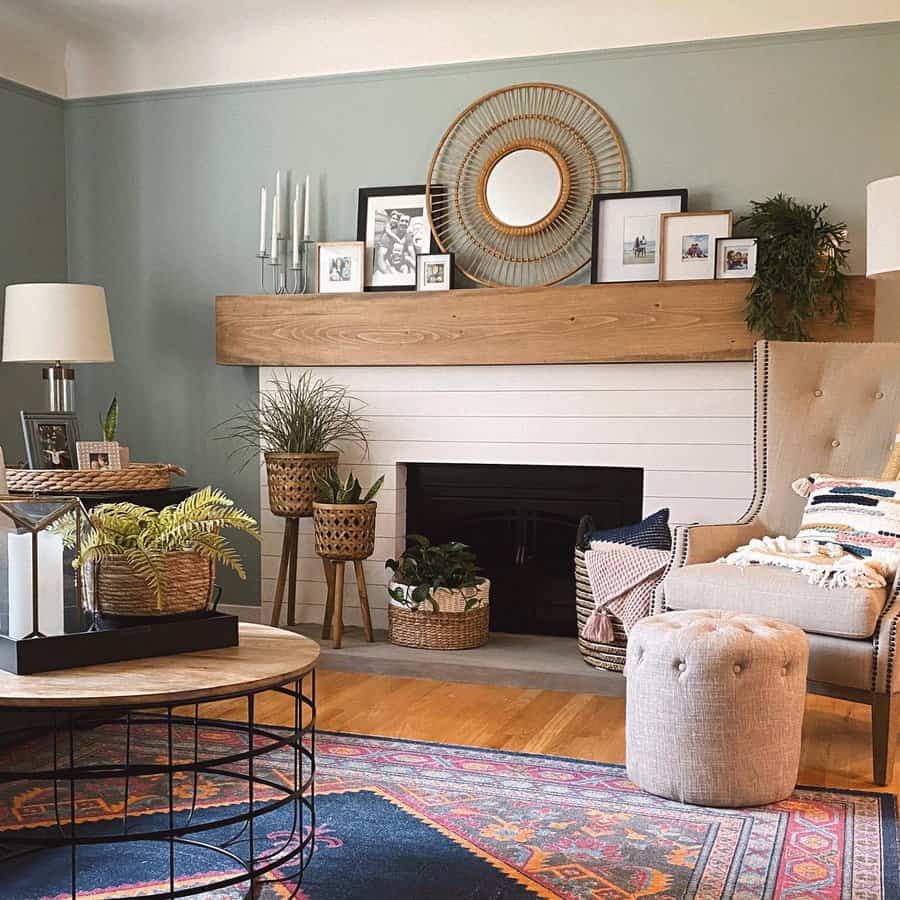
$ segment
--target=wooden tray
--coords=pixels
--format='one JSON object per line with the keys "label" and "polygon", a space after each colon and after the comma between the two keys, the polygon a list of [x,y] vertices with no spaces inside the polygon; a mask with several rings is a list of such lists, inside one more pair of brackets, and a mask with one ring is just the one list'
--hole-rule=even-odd
{"label": "wooden tray", "polygon": [[44,470],[36,469],[7,469],[7,480],[10,493],[70,494],[84,492],[118,492],[162,490],[171,487],[171,477],[173,473],[183,477],[187,473],[183,468],[170,464],[133,463],[120,470],[65,469]]}

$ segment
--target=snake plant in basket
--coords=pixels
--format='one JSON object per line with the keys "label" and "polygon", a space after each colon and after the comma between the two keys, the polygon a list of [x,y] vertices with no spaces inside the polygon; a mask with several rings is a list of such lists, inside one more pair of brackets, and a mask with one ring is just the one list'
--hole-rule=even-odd
{"label": "snake plant in basket", "polygon": [[[79,554],[72,564],[83,571],[86,600],[92,609],[104,616],[141,617],[201,612],[208,607],[212,596],[217,564],[233,569],[242,580],[246,575],[241,559],[221,531],[231,529],[259,538],[257,523],[219,490],[206,486],[181,502],[158,511],[131,503],[101,504],[90,511]],[[70,517],[61,521],[58,531],[69,549],[75,546],[75,519]]]}
{"label": "snake plant in basket", "polygon": [[389,588],[389,624],[390,638],[393,643],[430,649],[463,649],[480,646],[487,641],[489,618],[489,580],[482,575],[474,554],[467,545],[457,542],[435,545],[422,535],[409,535],[407,548],[398,560],[389,559],[385,566],[394,573]]}
{"label": "snake plant in basket", "polygon": [[355,560],[368,558],[374,552],[376,509],[378,505],[373,501],[384,483],[383,474],[363,496],[361,483],[351,472],[344,481],[333,467],[316,476],[317,500],[313,504],[316,553],[326,559],[335,560]]}

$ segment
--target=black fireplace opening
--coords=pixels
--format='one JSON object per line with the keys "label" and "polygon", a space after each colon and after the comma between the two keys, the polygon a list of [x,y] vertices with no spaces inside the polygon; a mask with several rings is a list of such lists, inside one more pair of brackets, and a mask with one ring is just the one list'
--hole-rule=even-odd
{"label": "black fireplace opening", "polygon": [[425,534],[434,544],[455,540],[471,545],[486,576],[491,579],[491,630],[497,632],[567,636],[576,636],[575,592],[573,554],[580,517],[590,514],[600,530],[639,522],[643,503],[643,469],[627,467],[407,463],[407,533]]}

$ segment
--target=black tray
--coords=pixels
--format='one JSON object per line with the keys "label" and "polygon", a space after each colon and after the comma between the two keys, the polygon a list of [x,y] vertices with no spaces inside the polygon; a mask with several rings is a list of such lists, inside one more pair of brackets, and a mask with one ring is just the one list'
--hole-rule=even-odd
{"label": "black tray", "polygon": [[139,624],[121,622],[121,627],[110,628],[107,620],[101,630],[31,639],[13,639],[0,634],[0,669],[14,674],[23,675],[126,660],[229,647],[238,645],[238,620],[236,616],[210,611],[200,616],[184,617],[166,617],[165,621]]}

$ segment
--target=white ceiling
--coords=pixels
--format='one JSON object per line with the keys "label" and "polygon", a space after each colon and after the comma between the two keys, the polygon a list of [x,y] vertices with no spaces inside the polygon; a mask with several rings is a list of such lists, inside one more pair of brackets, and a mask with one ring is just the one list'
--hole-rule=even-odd
{"label": "white ceiling", "polygon": [[897,19],[898,0],[788,0],[739,3],[716,0],[547,0],[419,0],[418,4],[409,0],[0,0],[0,75],[60,96],[74,98],[118,93],[501,58],[881,22]]}

